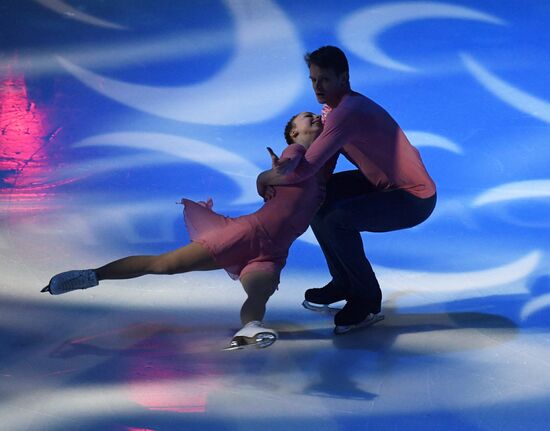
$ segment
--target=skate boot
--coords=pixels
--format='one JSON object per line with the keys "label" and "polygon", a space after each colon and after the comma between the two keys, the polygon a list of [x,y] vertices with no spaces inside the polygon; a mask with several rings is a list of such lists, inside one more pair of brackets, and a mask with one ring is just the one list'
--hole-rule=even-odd
{"label": "skate boot", "polygon": [[80,289],[84,289],[99,285],[94,271],[90,269],[86,270],[76,270],[64,272],[56,275],[51,279],[49,285],[42,289],[41,292],[48,292],[53,295],[57,295]]}
{"label": "skate boot", "polygon": [[305,295],[305,299],[302,303],[303,307],[309,310],[334,314],[338,312],[341,308],[330,306],[332,304],[346,299],[345,294],[342,289],[335,287],[333,283],[331,282],[321,288],[314,288],[306,290]]}
{"label": "skate boot", "polygon": [[249,322],[235,334],[229,345],[223,350],[235,350],[253,347],[258,348],[265,348],[270,346],[277,340],[278,336],[277,332],[272,329],[264,327],[262,321],[252,321]]}
{"label": "skate boot", "polygon": [[353,330],[364,328],[384,319],[384,316],[380,312],[380,305],[371,301],[354,299],[348,301],[344,307],[335,315],[334,320],[335,326],[334,333],[337,335],[343,334]]}

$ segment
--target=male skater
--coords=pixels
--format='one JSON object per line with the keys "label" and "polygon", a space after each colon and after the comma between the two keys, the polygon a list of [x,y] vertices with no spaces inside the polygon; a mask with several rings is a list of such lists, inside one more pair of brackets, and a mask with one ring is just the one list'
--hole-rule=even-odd
{"label": "male skater", "polygon": [[434,209],[436,201],[436,188],[426,169],[416,148],[412,146],[398,124],[382,107],[363,95],[352,90],[349,81],[349,66],[345,54],[337,47],[325,46],[305,55],[313,90],[319,103],[323,103],[324,130],[309,148],[298,166],[292,170],[282,159],[276,168],[261,173],[257,180],[259,195],[269,198],[275,189],[269,186],[299,183],[313,175],[336,153],[342,153],[357,169],[333,174],[327,185],[326,199],[312,221],[311,226],[324,254],[332,280],[322,288],[314,288],[306,291],[304,305],[308,308],[327,305],[342,300],[347,301],[343,309],[335,315],[335,333],[341,333],[375,322],[381,310],[382,292],[372,268],[364,253],[360,232],[386,232],[415,226],[427,219]]}

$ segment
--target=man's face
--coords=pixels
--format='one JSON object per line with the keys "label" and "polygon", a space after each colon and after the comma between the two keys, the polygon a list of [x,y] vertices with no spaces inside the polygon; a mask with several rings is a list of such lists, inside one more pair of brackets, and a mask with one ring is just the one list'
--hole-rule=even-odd
{"label": "man's face", "polygon": [[314,92],[319,103],[327,104],[332,107],[336,106],[348,89],[348,74],[345,72],[339,75],[331,69],[326,69],[322,68],[312,63],[309,68],[310,74],[310,78]]}

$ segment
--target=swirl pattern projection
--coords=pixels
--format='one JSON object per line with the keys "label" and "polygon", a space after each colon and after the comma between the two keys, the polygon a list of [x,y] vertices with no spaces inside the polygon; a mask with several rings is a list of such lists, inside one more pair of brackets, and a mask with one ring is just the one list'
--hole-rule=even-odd
{"label": "swirl pattern projection", "polygon": [[[317,1],[264,0],[142,1],[29,0],[0,5],[1,35],[0,79],[0,338],[3,348],[0,378],[0,425],[4,430],[292,430],[318,428],[325,430],[387,429],[540,430],[548,428],[550,391],[550,103],[550,5],[544,1]],[[281,338],[267,350],[242,354],[219,351],[239,325],[238,310],[245,295],[222,271],[104,283],[98,288],[54,298],[38,293],[53,274],[70,269],[94,267],[124,255],[163,253],[188,242],[178,200],[213,198],[218,212],[233,216],[255,211],[261,204],[254,185],[257,174],[271,165],[266,146],[282,152],[284,124],[297,111],[321,111],[311,90],[302,54],[327,44],[340,46],[349,56],[352,87],[380,103],[396,118],[418,150],[438,186],[438,206],[429,221],[413,229],[383,234],[364,234],[362,240],[383,288],[385,321],[349,336],[332,337],[332,318],[300,309],[304,289],[325,284],[329,276],[311,230],[293,244],[279,290],[270,301],[267,318]],[[352,168],[340,159],[337,170]]]}

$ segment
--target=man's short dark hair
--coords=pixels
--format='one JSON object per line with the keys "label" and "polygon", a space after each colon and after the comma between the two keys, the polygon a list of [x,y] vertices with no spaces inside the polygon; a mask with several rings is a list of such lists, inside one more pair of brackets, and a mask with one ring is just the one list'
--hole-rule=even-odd
{"label": "man's short dark hair", "polygon": [[323,46],[312,52],[305,54],[304,59],[309,69],[312,63],[321,68],[333,70],[338,76],[345,72],[349,72],[349,67],[347,59],[343,51],[337,47],[333,46]]}
{"label": "man's short dark hair", "polygon": [[299,114],[296,114],[288,121],[285,127],[284,132],[285,141],[286,141],[288,145],[290,145],[294,143],[294,141],[291,135],[291,133],[295,126],[294,121]]}

